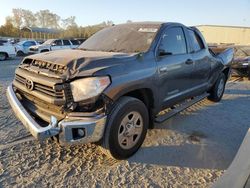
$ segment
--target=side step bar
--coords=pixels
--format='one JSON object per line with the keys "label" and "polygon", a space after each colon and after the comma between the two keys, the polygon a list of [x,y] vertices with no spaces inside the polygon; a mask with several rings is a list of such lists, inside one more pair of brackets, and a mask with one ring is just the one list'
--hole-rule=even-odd
{"label": "side step bar", "polygon": [[172,117],[178,113],[184,110],[189,107],[205,98],[210,94],[207,93],[205,93],[203,94],[187,101],[181,103],[177,105],[172,107],[173,108],[170,108],[169,112],[167,112],[162,115],[157,115],[155,119],[156,124],[157,123],[161,123]]}

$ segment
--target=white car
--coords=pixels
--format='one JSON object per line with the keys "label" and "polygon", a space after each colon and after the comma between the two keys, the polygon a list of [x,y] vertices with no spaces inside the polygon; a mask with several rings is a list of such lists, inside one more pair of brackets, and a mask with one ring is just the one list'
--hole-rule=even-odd
{"label": "white car", "polygon": [[8,58],[15,57],[16,55],[16,49],[13,45],[9,40],[1,39],[0,40],[0,61],[6,60]]}
{"label": "white car", "polygon": [[79,46],[79,42],[77,40],[59,39],[50,39],[41,44],[42,45],[37,45],[29,47],[29,53],[33,54],[35,53],[39,53],[51,51],[66,49],[73,49],[78,47]]}
{"label": "white car", "polygon": [[39,43],[34,40],[27,40],[19,42],[16,44],[16,46],[17,56],[21,56],[25,55],[29,53],[29,47],[37,45],[39,45]]}

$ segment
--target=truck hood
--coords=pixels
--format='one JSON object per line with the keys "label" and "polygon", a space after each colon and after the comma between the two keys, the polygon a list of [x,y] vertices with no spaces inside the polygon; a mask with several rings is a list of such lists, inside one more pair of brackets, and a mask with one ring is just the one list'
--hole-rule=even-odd
{"label": "truck hood", "polygon": [[[35,60],[48,63],[48,64],[57,65],[65,71],[59,76],[67,79],[71,79],[75,77],[80,77],[91,76],[96,72],[100,70],[115,66],[120,66],[122,61],[127,61],[131,58],[135,58],[135,53],[131,54],[115,52],[90,51],[78,50],[66,49],[68,50],[61,50],[49,52],[42,53],[29,56],[25,59],[31,60]],[[47,67],[53,67],[51,66],[44,65],[39,67],[42,72],[45,68],[47,73],[49,69],[53,71],[50,72],[56,72],[49,68]]]}

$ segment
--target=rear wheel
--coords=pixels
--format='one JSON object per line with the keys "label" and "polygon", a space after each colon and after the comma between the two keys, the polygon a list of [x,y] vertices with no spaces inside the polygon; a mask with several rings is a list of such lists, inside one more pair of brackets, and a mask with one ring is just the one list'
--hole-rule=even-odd
{"label": "rear wheel", "polygon": [[102,145],[101,150],[108,156],[117,159],[125,159],[129,157],[135,153],[139,149],[143,142],[145,138],[148,127],[149,118],[148,115],[148,111],[146,107],[143,102],[135,98],[129,97],[123,97],[118,100],[112,109],[108,119],[105,132],[102,141]]}
{"label": "rear wheel", "polygon": [[20,51],[18,51],[17,54],[17,56],[24,56],[25,55],[24,52]]}
{"label": "rear wheel", "polygon": [[210,91],[210,95],[209,95],[208,99],[215,102],[219,102],[221,99],[224,93],[226,81],[226,78],[224,74],[222,73],[219,77],[214,85]]}
{"label": "rear wheel", "polygon": [[3,61],[7,59],[8,55],[6,53],[0,52],[0,61]]}

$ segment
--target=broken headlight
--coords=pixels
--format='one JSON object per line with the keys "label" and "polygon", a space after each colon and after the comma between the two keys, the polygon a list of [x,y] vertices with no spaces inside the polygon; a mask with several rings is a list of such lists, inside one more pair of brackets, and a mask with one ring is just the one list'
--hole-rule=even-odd
{"label": "broken headlight", "polygon": [[78,102],[95,97],[99,96],[103,91],[103,90],[107,88],[111,82],[109,77],[107,76],[103,77],[92,77],[76,80],[70,83],[71,88],[74,101],[74,102]]}

